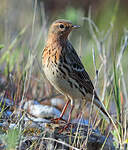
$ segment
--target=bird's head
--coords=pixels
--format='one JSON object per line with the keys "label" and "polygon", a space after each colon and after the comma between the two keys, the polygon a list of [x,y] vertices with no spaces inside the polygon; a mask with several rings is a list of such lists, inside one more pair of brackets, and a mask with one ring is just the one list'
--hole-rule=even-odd
{"label": "bird's head", "polygon": [[48,37],[52,36],[51,37],[53,36],[53,38],[58,38],[59,39],[66,40],[70,32],[74,29],[76,29],[80,27],[81,26],[75,25],[73,25],[70,21],[61,19],[54,21],[50,27],[48,35]]}

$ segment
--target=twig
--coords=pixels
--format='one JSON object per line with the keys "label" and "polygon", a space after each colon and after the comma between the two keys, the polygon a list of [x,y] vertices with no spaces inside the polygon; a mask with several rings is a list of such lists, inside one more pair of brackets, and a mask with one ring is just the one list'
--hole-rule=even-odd
{"label": "twig", "polygon": [[122,80],[123,92],[124,92],[125,102],[123,102],[123,113],[122,111],[123,115],[122,113],[123,119],[123,124],[124,132],[124,136],[123,140],[125,141],[127,132],[126,125],[126,115],[127,117],[126,113],[127,115],[128,102],[127,103],[128,97],[126,87],[125,80],[124,79],[124,75],[121,63],[120,65],[120,68]]}
{"label": "twig", "polygon": [[[95,29],[98,34],[100,33],[96,25],[95,25],[95,23],[91,20],[91,8],[89,9],[88,19],[87,18],[83,18],[88,21],[89,24],[89,28],[90,30],[89,30],[97,46],[99,52],[99,55],[101,59],[103,62],[102,49],[101,49],[101,44],[102,42],[99,42],[98,38],[97,37],[94,30]],[[95,28],[93,29],[93,28]]]}
{"label": "twig", "polygon": [[93,47],[92,49],[93,61],[95,71],[96,75],[96,82],[98,79],[98,71],[96,67],[96,62],[95,55],[95,51]]}
{"label": "twig", "polygon": [[[94,87],[92,100],[91,105],[89,119],[88,130],[86,139],[83,143],[81,149],[85,148],[86,147],[89,136],[92,132],[92,128],[90,128],[91,122],[91,118],[94,104],[95,93],[96,89],[95,91],[96,88],[95,88],[97,84],[98,80],[96,80],[95,83]],[[94,49],[92,49],[93,60],[95,71],[95,73],[97,69],[96,68],[95,55]],[[98,75],[96,72],[96,79],[98,79]]]}
{"label": "twig", "polygon": [[47,140],[48,140],[62,144],[72,149],[73,150],[81,150],[68,144],[58,140],[51,138],[42,137],[42,139]]}
{"label": "twig", "polygon": [[[121,50],[118,56],[117,64],[116,65],[117,70],[118,69],[121,62],[122,57],[124,53],[124,51],[125,51],[128,44],[128,35],[126,35],[124,39],[124,43],[121,47]],[[110,79],[107,83],[107,88],[112,82],[114,77],[114,73],[113,73]]]}

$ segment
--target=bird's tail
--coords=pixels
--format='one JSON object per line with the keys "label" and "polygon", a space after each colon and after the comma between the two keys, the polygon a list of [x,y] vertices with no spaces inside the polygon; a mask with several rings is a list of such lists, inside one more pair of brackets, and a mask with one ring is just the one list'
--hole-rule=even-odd
{"label": "bird's tail", "polygon": [[117,127],[115,123],[117,122],[113,119],[112,118],[108,112],[104,105],[99,99],[97,96],[94,100],[94,103],[98,109],[101,113],[102,115],[103,113],[104,118],[109,122],[107,123],[112,123],[112,124],[115,129],[118,136],[119,141],[121,141],[120,135]]}
{"label": "bird's tail", "polygon": [[96,107],[97,107],[99,111],[107,121],[108,123],[112,122],[113,124],[113,119],[112,118],[108,112],[104,105],[99,99],[98,97],[94,99],[94,103]]}

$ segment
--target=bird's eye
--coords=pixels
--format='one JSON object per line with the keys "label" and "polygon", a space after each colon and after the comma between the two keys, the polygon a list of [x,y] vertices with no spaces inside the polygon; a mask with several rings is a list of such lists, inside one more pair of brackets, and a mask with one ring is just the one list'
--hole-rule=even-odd
{"label": "bird's eye", "polygon": [[60,27],[61,29],[65,27],[64,26],[63,24],[60,24]]}

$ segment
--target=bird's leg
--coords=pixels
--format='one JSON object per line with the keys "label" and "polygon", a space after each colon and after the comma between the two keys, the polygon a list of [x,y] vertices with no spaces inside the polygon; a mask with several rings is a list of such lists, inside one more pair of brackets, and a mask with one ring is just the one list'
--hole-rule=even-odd
{"label": "bird's leg", "polygon": [[62,118],[70,102],[70,100],[69,98],[65,105],[60,116],[60,118]]}
{"label": "bird's leg", "polygon": [[71,108],[69,114],[68,120],[66,124],[63,128],[63,129],[60,130],[59,133],[63,132],[63,131],[69,127],[69,125],[71,125],[70,121],[71,119],[71,115],[74,108],[74,105],[72,99],[71,101]]}
{"label": "bird's leg", "polygon": [[65,105],[63,109],[59,118],[52,119],[52,122],[58,123],[59,119],[60,120],[66,121],[63,119],[63,116],[70,102],[70,100],[69,98]]}
{"label": "bird's leg", "polygon": [[69,117],[67,123],[69,124],[71,119],[71,115],[74,108],[74,105],[71,105],[71,109],[69,113]]}

